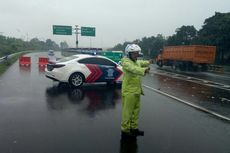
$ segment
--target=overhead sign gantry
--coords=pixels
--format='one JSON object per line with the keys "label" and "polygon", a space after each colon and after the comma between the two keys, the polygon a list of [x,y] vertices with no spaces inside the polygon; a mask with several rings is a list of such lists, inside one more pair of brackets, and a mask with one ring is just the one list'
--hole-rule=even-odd
{"label": "overhead sign gantry", "polygon": [[72,29],[72,26],[60,25],[53,25],[53,34],[56,35],[72,35],[72,31],[75,30],[76,38],[76,48],[78,48],[78,42],[79,44],[78,38],[78,34],[81,34],[81,36],[86,36],[95,37],[96,35],[96,28],[94,27],[81,27],[81,28],[77,25],[76,24],[74,29]]}

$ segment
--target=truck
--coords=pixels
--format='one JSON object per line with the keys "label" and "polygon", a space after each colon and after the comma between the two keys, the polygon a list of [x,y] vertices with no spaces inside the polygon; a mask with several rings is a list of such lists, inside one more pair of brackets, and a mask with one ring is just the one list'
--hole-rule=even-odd
{"label": "truck", "polygon": [[175,70],[177,69],[191,71],[197,71],[199,70],[204,71],[208,70],[209,65],[214,63],[215,62],[216,50],[216,46],[198,45],[184,45],[182,46],[165,46],[156,59],[156,62],[159,67],[166,66],[171,66],[171,68]]}

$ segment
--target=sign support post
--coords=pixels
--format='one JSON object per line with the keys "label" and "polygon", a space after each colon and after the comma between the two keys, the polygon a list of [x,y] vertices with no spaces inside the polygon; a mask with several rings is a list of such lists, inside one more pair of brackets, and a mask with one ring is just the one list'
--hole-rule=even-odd
{"label": "sign support post", "polygon": [[[79,25],[75,25],[76,35],[76,47],[77,49],[79,45],[79,41],[78,34],[81,34],[81,36],[86,36],[95,37],[96,33],[96,28],[94,27],[81,27],[81,29]],[[53,25],[53,34],[56,35],[72,35],[72,31],[75,29],[71,27],[73,26],[57,25]],[[90,37],[90,49],[92,46],[92,41]],[[1,31],[0,34],[2,33]]]}
{"label": "sign support post", "polygon": [[75,27],[76,31],[76,48],[78,48],[79,40],[78,41],[78,36],[79,32],[78,34],[79,26],[77,25],[75,25],[76,29]]}

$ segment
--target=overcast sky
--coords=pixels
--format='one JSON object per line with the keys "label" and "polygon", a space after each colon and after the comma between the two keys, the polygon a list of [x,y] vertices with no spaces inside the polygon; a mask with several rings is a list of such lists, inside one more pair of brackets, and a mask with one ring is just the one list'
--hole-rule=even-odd
{"label": "overcast sky", "polygon": [[183,25],[193,25],[197,30],[201,29],[205,19],[211,17],[217,12],[225,13],[230,11],[230,0],[0,0],[0,34],[28,40],[35,37],[43,41],[49,38],[53,40],[58,44],[62,41],[66,41],[71,47],[75,47],[76,35],[69,36],[53,35],[52,29],[52,25],[65,25],[74,27],[77,25],[96,28],[96,37],[87,37],[79,36],[79,47],[100,47],[104,48],[108,47],[112,47],[117,44],[126,41],[131,41],[145,37],[155,36],[158,34],[162,34],[165,36],[169,36],[175,33],[175,30]]}

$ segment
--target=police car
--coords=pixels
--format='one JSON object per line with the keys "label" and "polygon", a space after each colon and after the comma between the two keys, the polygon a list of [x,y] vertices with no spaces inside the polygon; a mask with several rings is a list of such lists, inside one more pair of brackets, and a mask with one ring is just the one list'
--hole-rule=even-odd
{"label": "police car", "polygon": [[59,60],[55,63],[51,63],[47,64],[47,66],[45,70],[45,75],[49,78],[56,81],[69,83],[72,87],[79,87],[83,85],[83,83],[88,83],[105,82],[109,84],[121,83],[122,75],[123,75],[122,71],[122,67],[113,61],[108,58],[101,56],[96,55],[96,56],[92,55],[82,54],[78,54],[72,56],[66,57]]}

